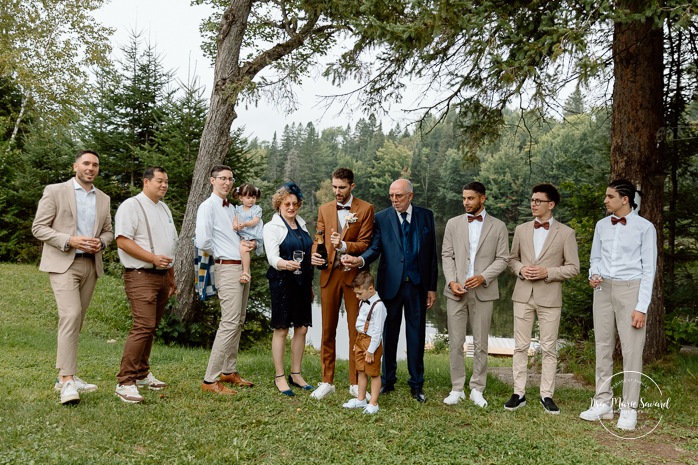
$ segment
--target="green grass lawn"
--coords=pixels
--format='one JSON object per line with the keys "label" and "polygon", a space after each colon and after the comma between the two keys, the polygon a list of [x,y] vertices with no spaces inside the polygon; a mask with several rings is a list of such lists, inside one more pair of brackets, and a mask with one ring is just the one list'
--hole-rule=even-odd
{"label": "green grass lawn", "polygon": [[[298,389],[293,399],[280,395],[273,385],[274,370],[267,343],[240,354],[239,370],[257,385],[230,398],[204,394],[198,389],[208,360],[208,350],[155,345],[151,359],[154,374],[171,385],[160,393],[144,391],[145,403],[131,406],[119,401],[113,390],[130,318],[121,280],[106,276],[100,280],[82,332],[79,356],[80,376],[99,385],[98,392],[83,395],[79,406],[62,407],[53,388],[54,379],[56,315],[55,305],[47,276],[32,266],[0,264],[0,389],[0,464],[234,463],[303,464],[365,463],[398,464],[485,463],[489,464],[698,463],[698,356],[674,356],[646,368],[671,401],[657,429],[641,440],[617,440],[599,424],[578,420],[578,413],[587,408],[592,391],[587,389],[558,389],[555,398],[563,413],[557,417],[545,414],[537,401],[537,388],[528,389],[529,405],[513,413],[502,409],[512,389],[491,375],[485,395],[490,406],[483,410],[466,401],[452,407],[441,403],[450,390],[447,354],[428,354],[425,359],[427,404],[421,405],[410,398],[405,363],[400,362],[397,391],[380,398],[380,412],[372,417],[340,407],[348,399],[347,362],[338,361],[337,394],[317,402]],[[304,379],[316,384],[320,377],[319,357],[310,349],[304,360]],[[579,378],[589,381],[594,375],[587,370]],[[495,359],[492,364],[510,364],[510,359]]]}

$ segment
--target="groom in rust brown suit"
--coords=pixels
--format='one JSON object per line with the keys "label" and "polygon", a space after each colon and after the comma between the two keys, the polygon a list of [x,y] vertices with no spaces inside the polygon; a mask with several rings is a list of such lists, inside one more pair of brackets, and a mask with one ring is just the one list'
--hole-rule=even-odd
{"label": "groom in rust brown suit", "polygon": [[[372,205],[353,196],[352,192],[355,187],[353,171],[346,168],[339,168],[332,173],[332,187],[335,199],[320,206],[318,213],[317,231],[323,231],[328,254],[328,267],[320,272],[322,316],[322,341],[321,348],[322,380],[310,396],[316,399],[321,399],[335,392],[334,381],[336,353],[336,331],[342,297],[344,298],[349,334],[349,371],[350,393],[354,396],[358,395],[357,375],[352,349],[356,333],[355,327],[359,304],[351,284],[359,270],[355,268],[345,271],[345,267],[340,262],[340,256],[346,254],[357,256],[364,252],[370,244],[373,229],[374,209]],[[314,253],[311,261],[312,265],[322,265],[324,262],[318,253]]]}

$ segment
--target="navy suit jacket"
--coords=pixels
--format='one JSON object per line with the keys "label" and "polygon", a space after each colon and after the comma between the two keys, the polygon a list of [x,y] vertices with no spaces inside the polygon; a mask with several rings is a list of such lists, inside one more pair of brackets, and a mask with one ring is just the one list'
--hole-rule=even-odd
{"label": "navy suit jacket", "polygon": [[[380,257],[377,274],[377,290],[382,299],[391,299],[395,298],[400,287],[404,268],[404,257],[401,225],[396,211],[392,206],[377,213],[374,218],[373,236],[369,247],[361,256],[367,266]],[[436,291],[438,276],[435,225],[433,211],[412,205],[411,227],[416,227],[416,232],[418,244],[417,264],[421,280],[420,284],[425,291]]]}

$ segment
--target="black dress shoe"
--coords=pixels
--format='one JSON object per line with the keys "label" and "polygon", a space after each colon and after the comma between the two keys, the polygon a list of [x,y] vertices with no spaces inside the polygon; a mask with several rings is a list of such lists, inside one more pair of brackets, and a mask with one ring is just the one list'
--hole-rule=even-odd
{"label": "black dress shoe", "polygon": [[394,385],[390,384],[385,384],[387,385],[383,385],[380,390],[380,394],[386,394],[395,390],[395,389]]}
{"label": "black dress shoe", "polygon": [[421,403],[425,403],[426,402],[426,398],[423,392],[421,387],[419,388],[411,388],[411,393],[413,398],[419,402]]}

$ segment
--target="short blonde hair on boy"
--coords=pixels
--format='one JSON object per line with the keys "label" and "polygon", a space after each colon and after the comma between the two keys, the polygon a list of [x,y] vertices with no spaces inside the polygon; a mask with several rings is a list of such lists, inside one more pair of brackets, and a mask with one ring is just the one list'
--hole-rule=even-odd
{"label": "short blonde hair on boy", "polygon": [[358,288],[367,289],[370,287],[374,286],[374,280],[372,276],[368,270],[364,270],[359,272],[352,282],[352,288]]}

